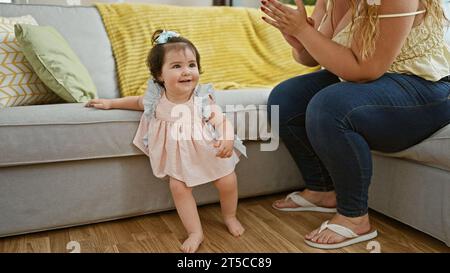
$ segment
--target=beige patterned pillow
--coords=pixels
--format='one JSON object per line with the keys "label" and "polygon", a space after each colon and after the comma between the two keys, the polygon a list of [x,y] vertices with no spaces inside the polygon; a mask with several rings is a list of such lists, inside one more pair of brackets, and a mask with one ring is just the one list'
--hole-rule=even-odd
{"label": "beige patterned pillow", "polygon": [[18,23],[38,25],[32,16],[28,15],[27,16],[6,18],[0,16],[0,108],[36,104],[45,104],[59,102],[62,100],[44,85],[33,70],[23,54],[14,34],[14,24]]}

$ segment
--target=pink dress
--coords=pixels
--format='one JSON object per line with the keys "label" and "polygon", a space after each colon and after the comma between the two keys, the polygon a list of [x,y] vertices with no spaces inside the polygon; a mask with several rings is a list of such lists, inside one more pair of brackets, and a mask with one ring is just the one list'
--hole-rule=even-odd
{"label": "pink dress", "polygon": [[[161,97],[156,107],[155,113],[155,117],[149,120],[145,115],[142,115],[138,130],[133,142],[136,146],[149,156],[150,161],[153,173],[156,177],[161,178],[168,176],[172,177],[185,183],[188,187],[192,187],[214,181],[233,172],[236,164],[239,162],[239,156],[237,152],[233,150],[233,155],[229,158],[224,158],[216,157],[217,149],[213,145],[212,133],[208,129],[200,114],[195,118],[189,118],[199,111],[194,111],[194,95],[192,95],[190,100],[182,104],[177,104],[168,100],[163,91]],[[142,141],[143,136],[148,133],[148,146],[145,146]],[[172,117],[172,109],[176,113],[182,112],[181,119],[178,114]],[[190,115],[185,115],[186,111],[190,111]],[[204,132],[200,134],[192,133],[195,132]]]}

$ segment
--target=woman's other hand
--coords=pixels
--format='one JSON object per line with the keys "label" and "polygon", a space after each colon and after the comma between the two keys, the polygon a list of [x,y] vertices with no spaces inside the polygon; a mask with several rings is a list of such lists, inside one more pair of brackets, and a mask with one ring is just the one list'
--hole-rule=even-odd
{"label": "woman's other hand", "polygon": [[276,0],[262,0],[261,3],[262,3],[261,10],[269,17],[262,17],[264,21],[275,27],[281,31],[285,35],[289,35],[295,37],[298,31],[309,25],[307,14],[304,6],[302,0],[295,0],[298,9],[294,9],[282,4]]}
{"label": "woman's other hand", "polygon": [[[286,34],[282,32],[282,34],[284,38],[288,43],[291,47],[296,49],[303,48],[303,46],[298,40],[298,39],[291,35],[287,34]],[[307,20],[308,24],[314,27],[315,23],[313,19],[310,17],[308,17]]]}

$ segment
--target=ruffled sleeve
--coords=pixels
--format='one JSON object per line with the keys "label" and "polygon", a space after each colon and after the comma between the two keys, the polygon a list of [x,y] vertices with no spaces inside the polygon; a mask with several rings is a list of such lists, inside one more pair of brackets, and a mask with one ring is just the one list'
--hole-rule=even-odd
{"label": "ruffled sleeve", "polygon": [[156,83],[151,79],[148,82],[148,86],[146,92],[144,96],[143,105],[144,103],[144,115],[149,119],[153,117],[156,109],[156,106],[161,96],[163,89],[160,85]]}
{"label": "ruffled sleeve", "polygon": [[144,112],[141,118],[139,126],[137,132],[133,141],[133,144],[136,146],[148,156],[149,155],[148,144],[148,132],[149,124],[150,120],[154,117],[157,104],[161,96],[163,90],[161,86],[160,86],[151,79],[148,82],[148,86],[143,100],[144,108]]}

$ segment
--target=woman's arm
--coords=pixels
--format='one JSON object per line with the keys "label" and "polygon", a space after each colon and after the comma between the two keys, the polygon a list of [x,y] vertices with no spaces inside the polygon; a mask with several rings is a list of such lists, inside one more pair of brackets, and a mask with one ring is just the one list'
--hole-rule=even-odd
{"label": "woman's arm", "polygon": [[[310,18],[308,18],[308,23],[325,36],[331,38],[337,25],[347,12],[350,7],[347,0],[339,0],[339,4],[334,6],[332,10],[327,10],[327,1],[331,0],[317,0],[312,14]],[[294,58],[297,62],[306,66],[313,67],[318,65],[318,63],[309,53],[304,47],[294,36],[288,35],[282,33],[285,38],[292,47],[292,53]]]}
{"label": "woman's arm", "polygon": [[129,96],[125,97],[116,99],[94,99],[89,101],[85,106],[86,107],[93,107],[98,109],[102,109],[106,110],[111,109],[119,109],[138,110],[142,111],[144,110],[143,99],[144,96]]}
{"label": "woman's arm", "polygon": [[[293,47],[292,49],[292,53],[294,58],[297,62],[306,66],[313,67],[318,65],[317,61],[305,50],[304,46],[300,43],[297,47]],[[314,10],[311,16],[312,22],[315,30],[316,28],[316,31],[319,27],[323,17],[326,15],[326,0],[317,0]]]}
{"label": "woman's arm", "polygon": [[[380,20],[380,32],[376,44],[376,49],[372,56],[363,61],[361,51],[356,42],[353,43],[351,48],[344,47],[336,43],[325,36],[306,23],[306,13],[300,0],[296,0],[298,6],[298,10],[290,9],[274,0],[269,1],[277,8],[279,18],[283,18],[276,21],[266,21],[286,33],[289,33],[298,39],[313,58],[321,65],[336,75],[348,81],[357,82],[365,82],[377,79],[387,71],[399,53],[413,25],[414,20],[414,16],[393,18],[385,18]],[[417,11],[419,4],[419,0],[398,0],[394,1],[383,1],[379,9],[379,14],[403,13]]]}

